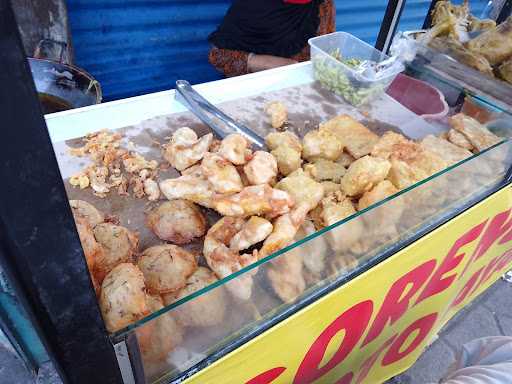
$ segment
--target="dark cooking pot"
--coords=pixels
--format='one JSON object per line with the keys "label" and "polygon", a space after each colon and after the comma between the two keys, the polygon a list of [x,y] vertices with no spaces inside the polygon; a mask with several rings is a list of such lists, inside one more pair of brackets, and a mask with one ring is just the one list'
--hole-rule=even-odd
{"label": "dark cooking pot", "polygon": [[77,108],[100,103],[102,98],[102,94],[100,84],[89,74],[85,71],[75,66],[63,63],[62,60],[63,55],[61,51],[60,62],[42,58],[28,58],[28,60],[37,91],[45,114],[64,110],[68,109]]}

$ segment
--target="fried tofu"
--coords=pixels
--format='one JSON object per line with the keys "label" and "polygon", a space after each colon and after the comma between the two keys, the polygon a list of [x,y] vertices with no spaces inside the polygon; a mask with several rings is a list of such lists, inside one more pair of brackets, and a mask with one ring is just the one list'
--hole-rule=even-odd
{"label": "fried tofu", "polygon": [[453,116],[449,119],[450,125],[456,130],[462,133],[477,150],[480,151],[484,150],[500,142],[502,139],[495,135],[476,120],[469,116],[460,113]]}
{"label": "fried tofu", "polygon": [[473,155],[469,150],[459,147],[446,140],[436,137],[432,135],[427,135],[421,142],[421,146],[425,149],[437,155],[447,162],[448,165],[452,165],[457,163]]}
{"label": "fried tofu", "polygon": [[349,196],[358,196],[371,189],[378,183],[386,178],[392,164],[388,160],[370,156],[366,156],[357,160],[351,164],[347,172],[341,181],[341,187],[345,194]]}
{"label": "fried tofu", "polygon": [[344,142],[346,151],[356,159],[357,159],[369,154],[372,150],[374,144],[378,141],[379,137],[362,124],[348,115],[340,115],[320,125],[320,131],[327,131],[332,133]]}

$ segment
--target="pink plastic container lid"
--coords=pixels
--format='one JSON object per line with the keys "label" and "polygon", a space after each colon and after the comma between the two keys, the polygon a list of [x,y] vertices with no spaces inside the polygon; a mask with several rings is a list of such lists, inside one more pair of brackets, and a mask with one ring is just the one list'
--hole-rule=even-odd
{"label": "pink plastic container lid", "polygon": [[435,119],[439,119],[447,115],[449,108],[442,93],[436,88],[425,82],[403,74],[399,74],[387,89],[386,93],[414,113],[424,118]]}

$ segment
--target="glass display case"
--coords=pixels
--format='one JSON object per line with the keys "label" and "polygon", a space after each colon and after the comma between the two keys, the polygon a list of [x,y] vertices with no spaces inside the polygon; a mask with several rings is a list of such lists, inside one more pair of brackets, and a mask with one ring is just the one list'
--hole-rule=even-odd
{"label": "glass display case", "polygon": [[[171,138],[179,128],[191,127],[194,142],[212,132],[176,101],[174,90],[51,115],[43,118],[32,86],[27,65],[15,38],[4,40],[2,47],[15,51],[1,77],[13,93],[1,93],[7,105],[6,125],[17,128],[9,131],[9,140],[0,158],[4,180],[15,180],[4,191],[0,232],[1,246],[21,293],[33,309],[42,343],[71,382],[181,382],[331,292],[343,286],[423,236],[511,183],[512,154],[510,145],[511,113],[507,106],[487,98],[477,87],[471,91],[421,63],[412,63],[385,92],[356,107],[322,88],[315,79],[311,62],[196,86],[196,90],[261,137],[277,131],[270,126],[265,110],[269,102],[278,101],[288,107],[287,130],[302,139],[343,115],[377,143],[387,134],[400,138],[406,147],[424,153],[424,141],[448,143],[448,132],[454,129],[454,116],[462,118],[486,138],[482,143],[475,136],[461,155],[442,161],[428,171],[413,176],[410,169],[390,164],[385,176],[350,194],[329,178],[322,188],[322,204],[333,209],[333,217],[328,220],[325,206],[319,218],[316,205],[308,208],[308,216],[295,221],[293,209],[270,219],[274,228],[291,226],[293,235],[261,255],[261,239],[235,258],[247,260],[251,253],[259,256],[224,273],[215,272],[205,254],[204,239],[231,247],[231,241],[249,219],[232,214],[225,227],[214,227],[223,218],[207,207],[212,201],[201,199],[204,229],[184,248],[191,256],[193,267],[179,287],[163,293],[150,287],[147,279],[135,270],[150,247],[181,242],[160,240],[147,225],[147,213],[168,200],[162,195],[150,200],[144,180],[163,182],[181,175],[162,158]],[[90,271],[87,244],[80,229],[80,220],[74,221],[73,213],[80,209],[77,200],[89,202],[102,213],[97,224],[113,229],[111,242],[102,242],[95,232],[92,237],[107,250],[128,248],[123,262],[102,271],[102,282]],[[106,159],[121,149],[124,167],[133,166],[139,177],[105,187],[105,176],[119,177]],[[104,324],[106,290],[118,295],[116,303],[138,313],[127,323],[123,310],[117,315],[124,321]],[[316,160],[313,156],[286,189],[290,195],[299,195],[315,177]],[[84,177],[83,171],[99,160],[93,153],[99,148],[109,174]],[[360,156],[345,152],[344,178],[358,160],[372,155],[374,147]],[[107,280],[113,269],[122,263],[135,280]],[[435,100],[440,110],[422,111],[417,105]],[[20,78],[9,78],[5,73],[15,73],[19,65],[26,67]],[[289,173],[269,182],[269,188],[289,177]],[[399,180],[391,181],[387,175],[392,165]],[[147,175],[143,179],[136,165],[142,163]],[[361,203],[362,196],[371,191],[376,193]],[[341,161],[341,151],[330,162]],[[401,153],[403,164],[412,159]],[[348,134],[344,139],[349,144],[354,138]],[[219,145],[211,138],[208,148]],[[378,184],[386,191],[374,190]],[[123,237],[123,244],[113,244]]]}

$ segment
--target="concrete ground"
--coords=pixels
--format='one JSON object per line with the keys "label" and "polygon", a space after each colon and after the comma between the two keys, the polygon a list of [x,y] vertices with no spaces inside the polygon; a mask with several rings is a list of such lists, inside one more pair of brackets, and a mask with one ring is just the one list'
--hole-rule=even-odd
{"label": "concrete ground", "polygon": [[[455,353],[463,344],[474,339],[487,336],[505,335],[512,336],[512,284],[503,280],[499,280],[469,306],[453,318],[441,331],[438,338],[423,354],[413,367],[404,373],[390,380],[385,384],[426,384],[437,383],[448,367],[454,360]],[[10,350],[0,343],[0,384],[62,384],[52,366],[48,364],[41,369],[36,379],[27,373],[21,360]]]}

